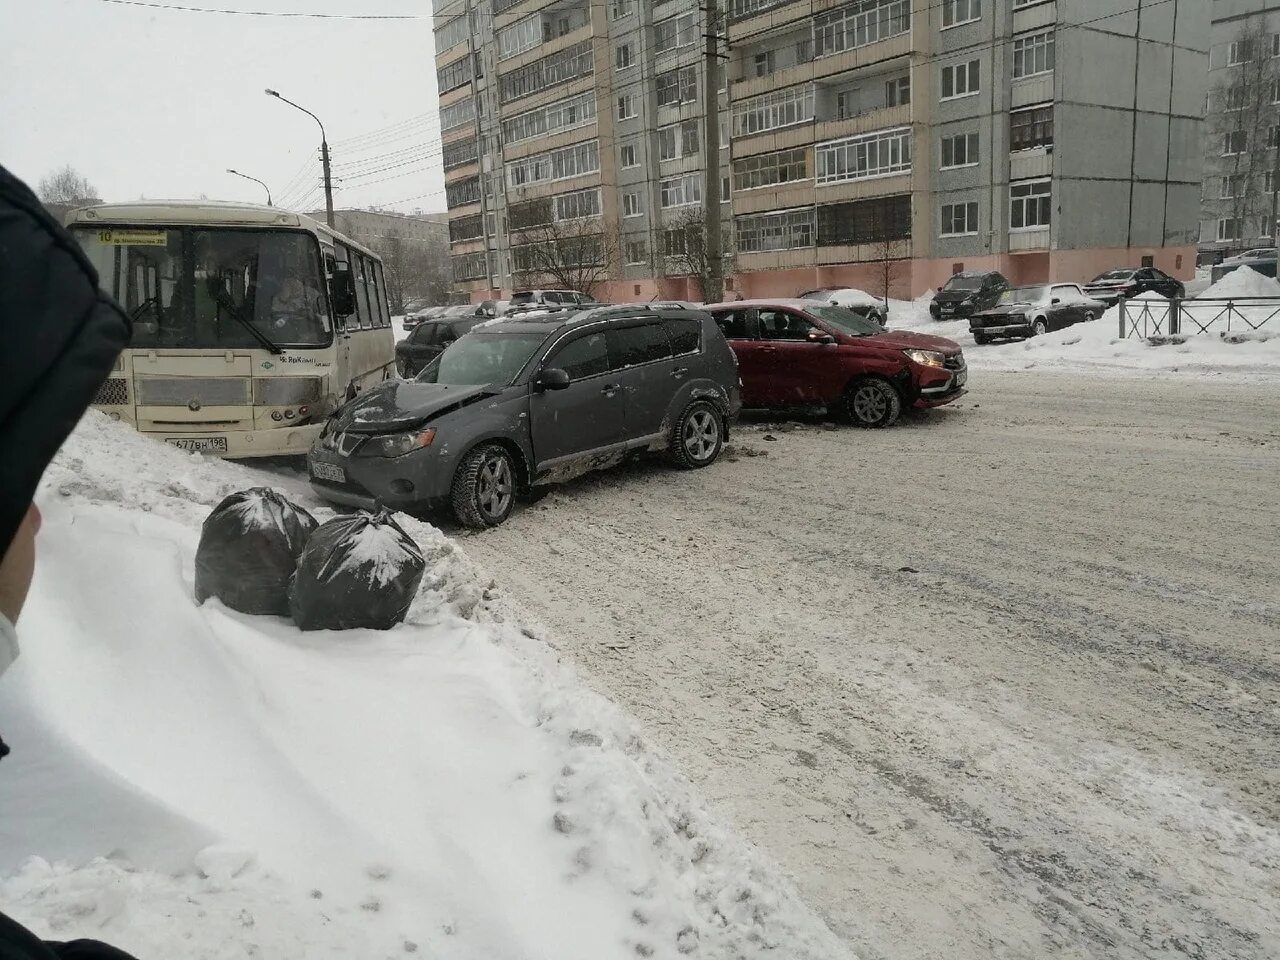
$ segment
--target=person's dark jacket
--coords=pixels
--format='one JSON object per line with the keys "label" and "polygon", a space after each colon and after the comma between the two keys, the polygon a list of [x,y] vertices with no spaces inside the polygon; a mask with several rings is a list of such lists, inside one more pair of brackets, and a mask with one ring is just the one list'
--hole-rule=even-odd
{"label": "person's dark jacket", "polygon": [[[90,404],[131,335],[131,322],[115,302],[99,291],[97,273],[72,238],[22,182],[0,166],[0,556],[7,550],[34,496],[41,475]],[[130,960],[127,954],[95,941],[44,943],[8,917],[0,913],[0,960]]]}
{"label": "person's dark jacket", "polygon": [[31,502],[41,475],[91,402],[131,335],[131,322],[115,302],[99,290],[97,273],[69,233],[49,214],[26,186],[0,165],[0,553],[6,550]]}

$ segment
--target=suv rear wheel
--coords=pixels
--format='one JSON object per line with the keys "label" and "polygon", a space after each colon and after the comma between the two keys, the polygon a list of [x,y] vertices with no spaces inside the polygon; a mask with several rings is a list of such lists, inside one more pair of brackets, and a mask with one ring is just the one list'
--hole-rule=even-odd
{"label": "suv rear wheel", "polygon": [[510,516],[515,502],[515,467],[510,453],[499,444],[485,444],[471,451],[464,457],[457,470],[451,489],[451,503],[457,519],[465,526],[475,529],[481,529],[501,524]]}
{"label": "suv rear wheel", "polygon": [[864,377],[851,384],[844,397],[844,416],[854,425],[865,428],[882,428],[890,426],[897,421],[901,413],[901,396],[893,385],[881,377]]}
{"label": "suv rear wheel", "polygon": [[686,469],[695,469],[708,466],[717,459],[723,444],[723,431],[720,413],[712,403],[702,400],[695,400],[686,407],[674,426],[670,443],[670,453],[677,466]]}
{"label": "suv rear wheel", "polygon": [[1042,318],[1037,318],[1032,325],[1032,336],[1044,336],[1047,332],[1047,326],[1046,321]]}

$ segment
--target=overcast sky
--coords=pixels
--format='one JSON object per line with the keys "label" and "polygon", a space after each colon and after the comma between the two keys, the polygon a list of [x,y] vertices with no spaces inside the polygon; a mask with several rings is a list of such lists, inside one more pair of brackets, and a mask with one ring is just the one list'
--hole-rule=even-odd
{"label": "overcast sky", "polygon": [[95,0],[0,0],[0,162],[35,187],[42,175],[70,162],[110,201],[207,195],[211,198],[262,202],[263,189],[224,172],[229,166],[267,182],[280,203],[312,209],[323,206],[319,175],[319,130],[314,120],[262,92],[269,86],[317,114],[326,125],[339,184],[337,207],[382,205],[402,211],[444,209],[430,5],[424,0],[158,0],[154,3],[265,11],[418,15],[425,19],[406,21],[327,20],[168,11]]}

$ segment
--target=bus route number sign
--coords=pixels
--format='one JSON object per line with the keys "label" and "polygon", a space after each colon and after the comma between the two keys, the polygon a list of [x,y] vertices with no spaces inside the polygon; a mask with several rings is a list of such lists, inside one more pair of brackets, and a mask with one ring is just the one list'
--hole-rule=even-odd
{"label": "bus route number sign", "polygon": [[165,230],[114,230],[99,230],[97,236],[98,242],[105,245],[167,246],[167,235]]}

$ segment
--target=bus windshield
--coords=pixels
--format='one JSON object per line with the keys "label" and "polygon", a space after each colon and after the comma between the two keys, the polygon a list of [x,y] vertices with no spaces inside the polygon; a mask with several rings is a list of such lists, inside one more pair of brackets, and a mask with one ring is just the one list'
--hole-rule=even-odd
{"label": "bus windshield", "polygon": [[99,273],[101,286],[118,300],[134,320],[134,348],[251,348],[318,347],[331,343],[332,334],[318,243],[312,235],[299,231],[188,227],[168,228],[77,226],[74,233]]}

